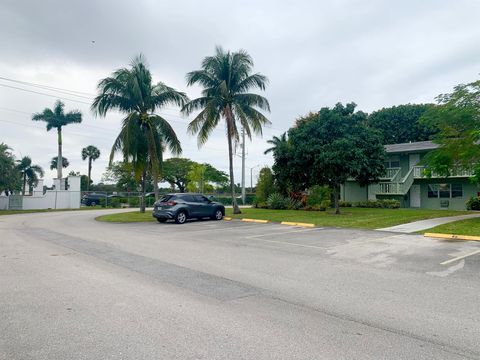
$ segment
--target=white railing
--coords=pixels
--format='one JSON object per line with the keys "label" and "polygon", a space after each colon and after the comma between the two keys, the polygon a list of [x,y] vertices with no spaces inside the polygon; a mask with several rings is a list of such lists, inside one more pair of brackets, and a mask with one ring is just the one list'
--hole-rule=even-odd
{"label": "white railing", "polygon": [[380,178],[385,179],[391,179],[395,178],[399,174],[401,169],[399,168],[387,168],[386,171],[385,175]]}
{"label": "white railing", "polygon": [[401,181],[380,182],[376,184],[371,184],[369,191],[373,191],[375,194],[386,195],[403,195],[407,193],[413,183],[414,179],[414,170],[413,167]]}
{"label": "white railing", "polygon": [[[472,177],[474,174],[472,170],[456,168],[457,169],[453,169],[448,177]],[[426,174],[425,173],[425,167],[421,166],[416,166],[412,169],[414,169],[414,177],[417,178],[427,178]],[[445,178],[445,176],[441,175],[437,174],[439,173],[432,172],[431,175],[432,178]]]}

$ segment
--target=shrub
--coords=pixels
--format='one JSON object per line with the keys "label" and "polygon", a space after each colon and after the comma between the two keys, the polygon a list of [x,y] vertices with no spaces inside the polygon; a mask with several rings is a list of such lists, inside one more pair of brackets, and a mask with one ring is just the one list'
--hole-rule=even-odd
{"label": "shrub", "polygon": [[285,199],[285,207],[289,210],[297,210],[301,208],[302,206],[301,202],[290,197]]}
{"label": "shrub", "polygon": [[267,207],[270,209],[274,209],[278,210],[282,209],[286,209],[286,200],[281,194],[277,193],[273,193],[268,197],[267,202]]}
{"label": "shrub", "polygon": [[467,210],[480,210],[480,197],[471,197],[466,203],[467,206]]}
{"label": "shrub", "polygon": [[400,203],[398,200],[392,199],[384,199],[380,200],[371,200],[363,201],[356,203],[356,207],[365,208],[388,208],[393,209],[400,208]]}
{"label": "shrub", "polygon": [[256,187],[256,198],[258,202],[266,202],[270,195],[274,193],[275,191],[273,174],[270,168],[265,167],[260,170],[259,176]]}
{"label": "shrub", "polygon": [[328,187],[316,185],[309,189],[309,194],[307,200],[307,205],[309,206],[320,205],[323,201],[330,200],[331,192],[331,191]]}
{"label": "shrub", "polygon": [[339,200],[339,207],[352,207],[352,203],[347,201]]}

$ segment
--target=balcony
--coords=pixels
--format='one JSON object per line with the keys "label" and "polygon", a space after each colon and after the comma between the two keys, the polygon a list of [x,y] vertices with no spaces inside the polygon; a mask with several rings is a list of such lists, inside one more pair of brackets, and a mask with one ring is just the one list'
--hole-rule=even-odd
{"label": "balcony", "polygon": [[[413,167],[413,174],[414,178],[418,179],[437,178],[445,178],[445,176],[432,172],[430,177],[427,177],[425,173],[425,167],[421,166],[417,166]],[[451,174],[447,177],[450,178],[465,178],[472,177],[474,174],[472,170],[462,169],[458,169],[451,170]]]}

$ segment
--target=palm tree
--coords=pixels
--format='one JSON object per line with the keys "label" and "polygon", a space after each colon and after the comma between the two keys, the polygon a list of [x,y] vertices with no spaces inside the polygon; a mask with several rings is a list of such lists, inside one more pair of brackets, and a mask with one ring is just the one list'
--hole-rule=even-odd
{"label": "palm tree", "polygon": [[279,137],[275,136],[270,140],[267,140],[267,143],[271,144],[272,146],[264,151],[265,155],[271,152],[274,153],[279,149],[284,146],[288,143],[286,132]]}
{"label": "palm tree", "polygon": [[82,149],[82,153],[81,154],[82,160],[86,160],[88,157],[88,176],[87,191],[89,190],[91,178],[92,161],[94,161],[100,157],[100,150],[94,146],[90,145]]}
{"label": "palm tree", "polygon": [[252,88],[257,88],[264,91],[268,79],[263,75],[258,73],[252,74],[253,62],[252,58],[243,50],[236,52],[225,52],[221,47],[217,47],[215,55],[204,58],[201,65],[202,69],[190,72],[186,77],[188,86],[198,84],[203,87],[202,96],[191,101],[183,107],[182,112],[188,115],[196,111],[200,111],[188,126],[188,131],[192,134],[198,134],[198,143],[201,147],[208,139],[209,135],[218,124],[221,119],[225,120],[227,133],[230,173],[230,182],[232,201],[235,215],[240,213],[235,196],[235,187],[233,171],[233,148],[238,144],[239,136],[237,121],[251,140],[252,131],[257,134],[262,134],[262,126],[271,122],[258,110],[271,111],[267,99],[262,96],[248,92]]}
{"label": "palm tree", "polygon": [[162,117],[154,112],[164,107],[170,105],[182,106],[189,100],[185,93],[177,91],[161,82],[154,84],[152,80],[152,76],[144,57],[141,55],[132,60],[130,69],[122,68],[113,72],[112,76],[101,80],[98,85],[99,93],[92,105],[92,110],[96,115],[105,116],[109,110],[118,110],[126,115],[122,123],[122,128],[112,148],[110,156],[110,165],[113,160],[115,152],[119,151],[123,153],[124,160],[132,162],[138,178],[142,178],[142,200],[141,211],[144,212],[144,201],[146,174],[150,170],[153,180],[155,198],[158,199],[158,188],[159,174],[164,148],[168,148],[172,154],[177,155],[181,153],[181,145],[171,125]]}
{"label": "palm tree", "polygon": [[32,116],[32,120],[37,121],[45,121],[47,131],[49,131],[53,128],[57,129],[58,154],[58,158],[61,161],[57,161],[57,178],[62,180],[62,163],[63,165],[62,156],[62,127],[74,123],[82,123],[82,115],[79,111],[75,110],[65,113],[64,110],[65,105],[59,99],[55,104],[53,109],[45,108],[42,113],[37,113]]}
{"label": "palm tree", "polygon": [[[58,156],[56,156],[52,158],[50,162],[50,168],[51,170],[58,169]],[[69,166],[69,162],[67,158],[66,157],[62,157],[62,168],[66,168]]]}
{"label": "palm tree", "polygon": [[25,195],[26,191],[26,184],[28,183],[29,186],[34,187],[38,184],[38,177],[43,177],[44,175],[43,169],[37,165],[33,165],[30,157],[26,156],[17,161],[17,170],[21,173],[23,181],[23,189],[22,194]]}

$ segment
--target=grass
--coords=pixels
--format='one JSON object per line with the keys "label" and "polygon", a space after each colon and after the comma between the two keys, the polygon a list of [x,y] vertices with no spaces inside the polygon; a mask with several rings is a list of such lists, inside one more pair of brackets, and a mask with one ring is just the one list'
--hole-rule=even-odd
{"label": "grass", "polygon": [[480,236],[480,218],[474,218],[470,219],[462,220],[450,223],[437,226],[427,230],[421,232],[423,233],[428,232],[432,233],[453,234],[457,235]]}
{"label": "grass", "polygon": [[[461,215],[469,212],[463,211],[434,210],[426,209],[379,209],[357,208],[342,208],[342,215],[334,215],[332,210],[324,211],[276,210],[245,208],[241,208],[242,214],[238,215],[232,215],[232,209],[226,209],[226,215],[236,218],[249,218],[269,220],[274,222],[289,221],[295,222],[314,223],[315,225],[324,226],[373,229],[397,225],[414,221],[456,215]],[[146,222],[155,221],[149,210],[143,214],[137,212],[127,212],[115,214],[110,214],[97,217],[96,219],[100,221],[125,223],[132,222]]]}

